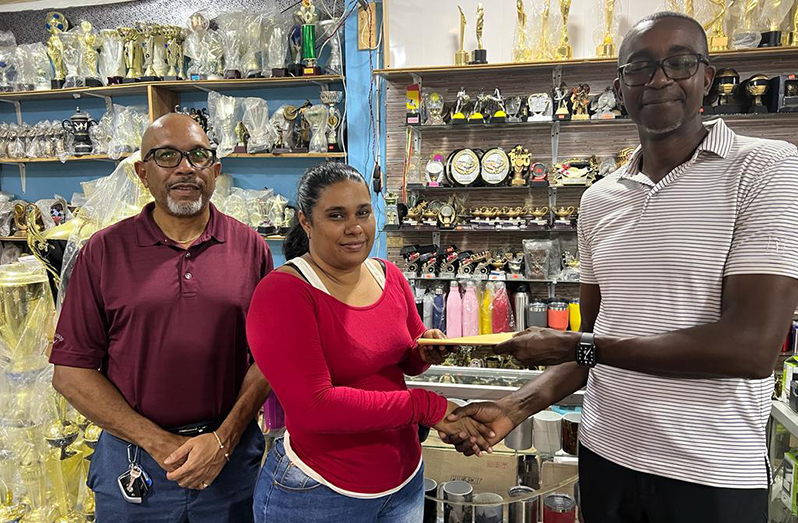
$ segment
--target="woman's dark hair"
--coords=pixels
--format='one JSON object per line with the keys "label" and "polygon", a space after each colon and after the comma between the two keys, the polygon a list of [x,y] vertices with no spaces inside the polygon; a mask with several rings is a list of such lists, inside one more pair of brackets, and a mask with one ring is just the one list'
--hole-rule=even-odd
{"label": "woman's dark hair", "polygon": [[[350,165],[340,162],[326,162],[307,170],[300,180],[297,191],[296,202],[297,211],[301,211],[310,222],[312,218],[312,212],[323,190],[336,183],[344,181],[352,181],[367,185],[360,173]],[[287,261],[309,252],[309,240],[299,221],[297,212],[291,227],[283,243],[283,252]]]}

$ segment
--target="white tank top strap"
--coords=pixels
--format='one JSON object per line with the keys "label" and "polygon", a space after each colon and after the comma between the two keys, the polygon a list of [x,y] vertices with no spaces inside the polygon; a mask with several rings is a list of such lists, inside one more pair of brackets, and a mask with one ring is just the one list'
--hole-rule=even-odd
{"label": "white tank top strap", "polygon": [[317,289],[329,294],[330,294],[323,282],[307,261],[300,257],[296,257],[288,262],[296,268],[308,282],[311,285]]}
{"label": "white tank top strap", "polygon": [[374,278],[377,282],[381,289],[385,290],[386,280],[386,275],[384,271],[381,263],[377,260],[370,258],[366,260],[366,266],[369,270]]}

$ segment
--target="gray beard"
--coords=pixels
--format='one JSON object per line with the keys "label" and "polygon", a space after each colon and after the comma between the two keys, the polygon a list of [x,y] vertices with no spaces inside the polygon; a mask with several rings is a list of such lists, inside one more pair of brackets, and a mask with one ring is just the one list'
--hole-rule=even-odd
{"label": "gray beard", "polygon": [[193,201],[179,203],[167,195],[167,204],[169,213],[175,216],[185,217],[194,216],[198,214],[202,211],[206,204],[204,196],[201,196],[197,199]]}

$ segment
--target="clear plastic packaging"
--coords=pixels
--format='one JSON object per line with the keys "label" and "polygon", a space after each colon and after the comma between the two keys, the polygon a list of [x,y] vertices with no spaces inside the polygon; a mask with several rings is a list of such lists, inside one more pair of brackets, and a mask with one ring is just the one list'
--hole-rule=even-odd
{"label": "clear plastic packaging", "polygon": [[288,34],[293,22],[285,15],[278,15],[270,19],[265,39],[266,51],[264,60],[266,61],[265,72],[271,74],[274,69],[284,69],[286,66],[286,59],[288,48]]}
{"label": "clear plastic packaging", "polygon": [[111,138],[108,144],[108,154],[110,158],[117,159],[121,158],[126,154],[132,153],[140,148],[142,136],[144,132],[149,124],[149,117],[145,108],[124,106],[114,104],[113,127]]}
{"label": "clear plastic packaging", "polygon": [[559,258],[560,254],[559,241],[549,239],[541,240],[528,240],[523,240],[524,254],[527,278],[535,280],[555,280],[560,271],[560,267]]}
{"label": "clear plastic packaging", "polygon": [[201,74],[209,79],[219,79],[223,78],[224,70],[225,48],[221,34],[217,31],[213,30],[208,30],[203,36],[201,45],[202,61]]}
{"label": "clear plastic packaging", "polygon": [[0,31],[0,92],[7,92],[13,90],[13,84],[16,80],[16,72],[15,68],[16,58],[16,39],[11,31]]}
{"label": "clear plastic packaging", "polygon": [[310,125],[311,135],[309,150],[310,153],[327,153],[327,147],[328,110],[325,105],[319,104],[312,106],[305,110],[305,118]]}
{"label": "clear plastic packaging", "polygon": [[243,66],[242,74],[247,77],[255,77],[260,76],[262,69],[260,55],[262,47],[262,38],[264,18],[262,14],[248,14],[243,17],[244,31],[244,54],[242,58]]}
{"label": "clear plastic packaging", "polygon": [[110,29],[104,29],[100,31],[99,42],[101,46],[101,50],[99,58],[99,74],[102,81],[107,84],[109,78],[122,78],[126,75],[124,60],[124,42],[116,30]]}
{"label": "clear plastic packaging", "polygon": [[224,69],[226,76],[236,71],[240,76],[244,68],[243,65],[243,59],[246,46],[246,36],[243,30],[245,23],[245,15],[240,12],[228,12],[220,15],[216,18],[224,50]]}
{"label": "clear plastic packaging", "polygon": [[271,151],[278,139],[278,135],[270,121],[268,102],[264,99],[253,97],[244,98],[243,105],[243,122],[250,134],[249,140],[247,143],[247,153],[261,153]]}
{"label": "clear plastic packaging", "polygon": [[78,32],[80,28],[74,28],[59,35],[63,46],[63,58],[66,74],[64,88],[84,87],[85,83],[81,75],[81,45]]}
{"label": "clear plastic packaging", "polygon": [[78,38],[80,45],[80,51],[81,53],[79,70],[81,78],[85,79],[100,80],[100,76],[98,68],[99,54],[98,50],[102,44],[97,32],[89,21],[83,21],[78,28]]}
{"label": "clear plastic packaging", "polygon": [[234,151],[237,140],[235,132],[235,127],[240,118],[236,118],[237,99],[233,97],[223,95],[215,91],[211,91],[208,95],[208,109],[210,118],[214,131],[214,137],[217,143],[217,155],[221,158],[229,155]]}
{"label": "clear plastic packaging", "polygon": [[101,118],[97,124],[89,127],[89,134],[93,147],[92,153],[97,155],[102,154],[108,154],[115,129],[114,124],[114,112],[106,112]]}

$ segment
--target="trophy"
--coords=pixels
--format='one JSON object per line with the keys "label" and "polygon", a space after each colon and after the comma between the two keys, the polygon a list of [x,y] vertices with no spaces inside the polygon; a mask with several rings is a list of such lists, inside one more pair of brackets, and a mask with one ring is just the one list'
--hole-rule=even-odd
{"label": "trophy", "polygon": [[466,18],[462,9],[459,5],[458,9],[460,13],[460,29],[459,50],[455,54],[455,65],[461,66],[468,64],[469,58],[468,52],[464,50],[464,42],[465,28],[467,24]]}
{"label": "trophy", "polygon": [[589,97],[590,88],[588,84],[583,83],[571,89],[571,101],[574,113],[571,117],[572,120],[590,120],[589,109],[590,100]]}
{"label": "trophy", "polygon": [[184,58],[183,44],[184,38],[184,30],[176,26],[165,26],[162,30],[165,39],[166,61],[168,68],[164,76],[164,80],[176,80],[185,78],[182,70]]}
{"label": "trophy", "polygon": [[295,14],[295,19],[300,26],[301,33],[302,51],[301,55],[303,64],[302,72],[302,76],[323,75],[321,68],[317,65],[316,42],[316,25],[319,17],[316,8],[311,2],[311,0],[302,0],[302,5]]}
{"label": "trophy", "polygon": [[571,0],[559,0],[559,4],[562,18],[562,23],[559,47],[557,48],[555,56],[557,60],[569,60],[573,58],[573,47],[571,46],[568,34],[568,21],[571,4]]}
{"label": "trophy", "polygon": [[531,94],[527,99],[527,105],[529,113],[530,113],[527,119],[528,122],[543,121],[552,121],[552,100],[550,95],[546,93],[538,93],[536,94]]}
{"label": "trophy", "polygon": [[55,76],[51,83],[51,89],[59,89],[63,87],[66,73],[65,66],[63,60],[64,46],[60,38],[60,34],[68,30],[69,25],[64,15],[58,12],[48,12],[45,26],[47,30],[51,35],[47,42],[48,54],[53,64]]}
{"label": "trophy", "polygon": [[771,79],[769,102],[769,112],[798,112],[798,75],[790,74],[792,75],[780,75]]}
{"label": "trophy", "polygon": [[599,58],[610,58],[616,56],[615,41],[614,35],[617,31],[618,13],[616,9],[616,0],[602,0],[602,9],[604,17],[603,24],[603,33],[601,37],[601,43],[597,46],[596,53]]}
{"label": "trophy", "polygon": [[790,25],[791,29],[789,31],[785,31],[782,35],[782,46],[789,47],[798,47],[798,7],[796,7],[794,12],[792,21]]}
{"label": "trophy", "polygon": [[[204,47],[203,40],[209,28],[210,23],[206,16],[200,11],[192,14],[187,21],[188,34],[185,37],[185,54],[190,60],[188,68],[186,72],[186,78],[193,80],[201,80],[202,74],[207,72],[203,71]],[[182,62],[177,65],[178,71],[182,70]],[[167,49],[167,61],[169,52]]]}
{"label": "trophy", "polygon": [[288,65],[288,76],[302,76],[302,50],[301,25],[294,25],[288,33],[288,47],[291,60]]}
{"label": "trophy", "polygon": [[513,52],[513,62],[530,62],[534,56],[528,43],[527,26],[527,16],[524,7],[524,0],[516,0],[517,16]]}
{"label": "trophy", "polygon": [[429,187],[441,187],[445,176],[444,160],[443,155],[439,153],[435,153],[427,163],[425,168],[426,178],[426,185]]}
{"label": "trophy", "polygon": [[144,72],[140,78],[141,81],[156,81],[161,79],[157,74],[154,67],[154,59],[155,37],[157,30],[155,24],[142,22],[135,22],[136,29],[143,38],[140,42],[142,52]]}
{"label": "trophy", "polygon": [[470,149],[462,149],[453,153],[449,158],[447,162],[448,170],[450,179],[455,185],[464,187],[473,185],[477,180],[480,174],[480,159],[474,151]]}
{"label": "trophy", "polygon": [[405,120],[407,125],[421,125],[420,108],[420,101],[421,97],[419,84],[413,84],[406,87],[406,116]]}
{"label": "trophy", "polygon": [[321,36],[325,41],[325,46],[328,41],[330,45],[330,51],[329,60],[326,69],[327,73],[339,75],[343,73],[342,58],[339,27],[340,27],[340,19],[329,19],[318,22]]}
{"label": "trophy", "polygon": [[83,112],[77,107],[76,112],[71,116],[69,120],[64,120],[62,123],[63,128],[68,132],[73,135],[75,156],[81,156],[91,154],[93,148],[89,134],[89,130],[91,126],[98,123],[92,119],[90,114]]}
{"label": "trophy", "polygon": [[510,160],[506,152],[500,148],[489,149],[482,157],[481,162],[481,177],[486,185],[496,187],[506,185],[507,180],[510,170]]}
{"label": "trophy", "polygon": [[450,122],[454,125],[465,124],[467,121],[465,113],[467,107],[470,103],[470,96],[466,92],[464,87],[461,87],[459,91],[458,90],[456,105]]}
{"label": "trophy", "polygon": [[476,36],[478,44],[477,49],[473,50],[471,64],[487,64],[487,52],[483,47],[484,12],[483,4],[479,3],[477,7],[476,22]]}
{"label": "trophy", "polygon": [[749,108],[748,113],[755,113],[759,114],[768,112],[767,107],[764,107],[762,97],[768,92],[770,85],[768,77],[764,75],[756,75],[745,81],[745,87],[746,93],[752,100]]}
{"label": "trophy", "polygon": [[581,159],[573,159],[555,165],[555,174],[552,185],[561,187],[564,186],[590,186],[595,180],[598,167],[596,158],[594,157],[587,160]]}
{"label": "trophy", "polygon": [[554,53],[550,39],[550,4],[551,0],[543,0],[541,15],[541,19],[540,36],[535,54],[535,61],[547,61],[554,58]]}
{"label": "trophy", "polygon": [[243,154],[247,153],[247,143],[250,136],[247,128],[244,123],[240,121],[236,125],[234,130],[236,138],[236,144],[232,152],[239,154]]}
{"label": "trophy", "polygon": [[210,80],[224,79],[225,70],[223,64],[223,59],[226,60],[226,54],[224,41],[219,31],[208,30],[203,37],[203,66],[204,76]]}
{"label": "trophy", "polygon": [[81,477],[83,476],[83,468],[84,454],[75,449],[73,445],[80,435],[80,428],[66,417],[67,407],[66,399],[54,391],[53,395],[57,406],[57,418],[45,427],[45,439],[51,448],[50,455],[46,463],[47,474],[53,483],[58,510],[62,514],[58,521],[72,522],[81,520],[78,514],[74,511],[80,490]]}
{"label": "trophy", "polygon": [[504,123],[507,119],[507,115],[505,101],[498,87],[496,87],[493,95],[487,97],[488,101],[495,106],[495,108],[490,117],[490,123]]}
{"label": "trophy", "polygon": [[714,87],[719,97],[718,104],[713,109],[713,114],[739,114],[743,112],[741,105],[738,101],[740,80],[739,75],[734,69],[727,68],[717,72],[714,81]]}
{"label": "trophy", "polygon": [[224,51],[224,78],[229,79],[238,79],[242,77],[244,48],[246,44],[242,29],[242,14],[237,12],[225,13],[217,17],[217,21]]}
{"label": "trophy", "polygon": [[443,98],[438,92],[433,92],[428,96],[426,97],[425,104],[428,116],[423,125],[445,125],[443,114],[445,105]]}
{"label": "trophy", "polygon": [[754,27],[759,9],[760,0],[746,0],[743,2],[735,2],[734,5],[741,9],[739,25],[733,37],[733,45],[735,49],[756,48],[759,44],[761,40],[761,34]]}
{"label": "trophy", "polygon": [[724,51],[729,48],[729,41],[728,37],[725,33],[724,28],[725,16],[728,10],[727,0],[708,0],[716,9],[714,15],[707,23],[703,24],[704,29],[708,34],[708,42],[710,52]]}
{"label": "trophy", "polygon": [[253,15],[245,18],[244,34],[246,38],[244,43],[245,47],[245,51],[243,61],[245,74],[247,78],[262,78],[261,69],[261,64],[256,56],[261,47],[261,38],[263,27],[263,19],[261,15]]}
{"label": "trophy", "polygon": [[124,59],[127,72],[122,82],[127,83],[139,82],[140,78],[143,74],[142,69],[142,53],[139,41],[141,35],[135,27],[121,27],[117,29],[124,42]]}
{"label": "trophy", "polygon": [[762,21],[766,24],[762,33],[762,38],[758,47],[777,47],[782,45],[782,38],[781,25],[792,6],[791,0],[772,0],[762,4]]}
{"label": "trophy", "polygon": [[591,117],[591,119],[598,120],[610,120],[616,118],[617,100],[613,87],[608,85],[601,94],[594,98],[593,102],[590,103],[594,113]]}
{"label": "trophy", "polygon": [[81,75],[81,58],[82,60],[81,45],[77,32],[74,30],[59,35],[63,45],[63,59],[66,70],[66,76],[63,86],[66,88],[83,87],[84,79]]}
{"label": "trophy", "polygon": [[525,178],[525,174],[530,165],[530,155],[529,150],[520,145],[516,145],[512,150],[509,155],[513,171],[513,177],[511,183],[512,186],[524,186],[527,182]]}
{"label": "trophy", "polygon": [[101,29],[100,36],[101,51],[99,59],[99,67],[101,78],[105,78],[108,84],[120,84],[125,75],[124,48],[124,42],[116,29]]}
{"label": "trophy", "polygon": [[81,50],[81,75],[84,79],[84,83],[86,87],[99,87],[103,85],[98,72],[98,50],[100,43],[97,34],[93,29],[91,23],[87,21],[83,21],[80,25],[80,30],[78,38]]}
{"label": "trophy", "polygon": [[486,108],[488,100],[488,97],[484,93],[484,91],[480,91],[471,113],[468,118],[468,123],[484,123],[484,117],[483,112]]}
{"label": "trophy", "polygon": [[272,152],[279,154],[292,151],[292,124],[297,115],[297,111],[295,106],[287,105],[283,105],[274,112],[270,118],[270,122],[278,134],[278,139]]}
{"label": "trophy", "polygon": [[339,128],[341,127],[342,119],[341,114],[337,107],[343,98],[343,92],[339,91],[320,91],[320,101],[327,106],[328,114],[327,149],[328,152],[340,152],[341,148],[338,139]]}
{"label": "trophy", "polygon": [[312,106],[304,110],[304,117],[310,125],[311,135],[309,150],[310,153],[328,153],[328,138],[327,134],[328,122],[328,112],[326,106],[320,104]]}
{"label": "trophy", "polygon": [[548,176],[548,167],[543,163],[539,162],[532,165],[529,170],[529,180],[528,185],[534,187],[549,187]]}
{"label": "trophy", "polygon": [[285,66],[285,62],[288,44],[288,40],[286,31],[277,20],[272,27],[271,32],[268,38],[268,67],[271,71],[271,77],[284,77],[289,74]]}
{"label": "trophy", "polygon": [[553,100],[558,104],[558,108],[554,116],[556,120],[571,120],[571,114],[568,108],[567,101],[569,91],[563,81],[559,87],[554,89]]}
{"label": "trophy", "polygon": [[385,195],[385,218],[384,229],[389,230],[396,230],[400,228],[401,224],[399,216],[398,203],[399,197],[396,193],[390,192]]}
{"label": "trophy", "polygon": [[571,218],[576,210],[574,206],[564,207],[562,206],[554,210],[554,214],[558,217],[557,218],[554,223],[555,228],[561,227],[571,228]]}
{"label": "trophy", "polygon": [[167,28],[164,26],[158,25],[154,25],[153,44],[153,69],[158,78],[163,79],[168,74],[168,66],[166,54],[166,43],[165,32]]}

